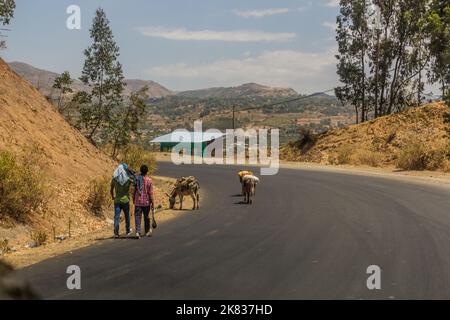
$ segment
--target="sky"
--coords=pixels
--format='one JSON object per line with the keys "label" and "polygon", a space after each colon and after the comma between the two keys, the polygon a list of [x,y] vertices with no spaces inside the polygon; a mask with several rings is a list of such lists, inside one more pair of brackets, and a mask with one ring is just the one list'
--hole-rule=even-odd
{"label": "sky", "polygon": [[[119,61],[123,64],[125,77],[153,80],[174,91],[178,91],[220,86],[235,86],[250,82],[273,86],[291,87],[300,93],[310,93],[328,90],[338,84],[336,73],[336,47],[334,27],[338,9],[338,0],[260,0],[256,1],[232,0],[70,0],[16,0],[16,10],[7,40],[8,48],[0,53],[5,60],[26,62],[36,67],[60,73],[67,70],[75,77],[79,77],[84,60],[83,52],[91,42],[89,31],[96,8],[102,7],[105,11],[120,51]],[[65,26],[69,14],[65,12],[70,5],[78,5],[81,11],[81,30],[70,30]]]}

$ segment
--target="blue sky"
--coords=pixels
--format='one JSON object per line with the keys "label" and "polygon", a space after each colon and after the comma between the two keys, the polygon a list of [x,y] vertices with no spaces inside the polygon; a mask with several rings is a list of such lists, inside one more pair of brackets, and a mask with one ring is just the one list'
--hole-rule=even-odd
{"label": "blue sky", "polygon": [[[214,0],[167,0],[163,1],[147,0],[41,0],[37,1],[16,0],[17,6],[14,19],[8,37],[8,49],[0,53],[6,61],[22,61],[41,68],[57,72],[68,70],[75,77],[79,76],[84,59],[83,50],[90,44],[89,31],[95,9],[101,5],[110,20],[115,39],[121,50],[120,60],[127,78],[152,79],[173,90],[184,90],[218,86],[233,86],[248,82],[277,86],[289,86],[302,93],[308,93],[329,89],[337,84],[334,55],[336,48],[332,26],[338,13],[337,0],[260,0],[256,1]],[[81,8],[81,30],[66,29],[67,7],[74,4]]]}

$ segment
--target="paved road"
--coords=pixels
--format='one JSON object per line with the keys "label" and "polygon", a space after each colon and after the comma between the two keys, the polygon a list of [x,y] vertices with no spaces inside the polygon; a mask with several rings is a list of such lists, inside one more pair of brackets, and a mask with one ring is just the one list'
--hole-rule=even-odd
{"label": "paved road", "polygon": [[[44,298],[82,298],[217,299],[221,298],[246,299],[295,299],[312,298],[329,299],[450,298],[450,190],[374,177],[366,177],[339,173],[282,169],[277,176],[262,177],[253,206],[239,204],[241,198],[234,196],[240,189],[236,175],[236,167],[214,166],[174,166],[168,163],[161,163],[157,174],[177,177],[183,175],[196,175],[201,183],[202,191],[201,210],[187,213],[157,228],[154,238],[137,240],[107,240],[98,245],[45,261],[22,271]],[[82,272],[82,291],[69,291],[66,287],[66,267],[72,264],[80,265]],[[374,264],[382,267],[381,290],[369,291],[366,286],[366,268]]]}

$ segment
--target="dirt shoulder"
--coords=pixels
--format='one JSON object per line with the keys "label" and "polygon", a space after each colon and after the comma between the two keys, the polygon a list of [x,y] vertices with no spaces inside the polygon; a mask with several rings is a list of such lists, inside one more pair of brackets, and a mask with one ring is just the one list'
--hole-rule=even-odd
{"label": "dirt shoulder", "polygon": [[[104,240],[112,239],[113,231],[113,211],[111,207],[102,219],[99,219],[95,230],[84,230],[76,232],[70,237],[62,241],[51,239],[45,245],[33,248],[22,246],[18,247],[13,251],[0,257],[15,268],[22,268],[65,253],[69,253],[77,249],[89,246],[101,244]],[[168,204],[167,197],[164,193],[169,191],[175,180],[171,178],[155,176],[152,178],[155,185],[155,196],[156,206],[160,205],[163,207],[155,213],[155,219],[158,223],[158,227],[182,214],[180,211],[168,209]],[[21,232],[25,237],[29,236],[25,226],[19,226],[13,229],[9,229],[9,232]],[[134,229],[134,210],[131,208],[131,225]],[[121,233],[125,233],[124,226],[123,216],[122,214],[121,225]],[[8,228],[0,231],[6,234]]]}
{"label": "dirt shoulder", "polygon": [[[308,162],[301,162],[280,160],[280,168],[319,171],[324,171],[367,176],[376,176],[380,177],[400,180],[409,182],[431,184],[450,188],[450,173],[439,171],[408,171],[400,170],[394,166],[376,167],[348,165],[331,165]],[[156,161],[171,162],[171,154],[166,152],[164,153],[155,153]],[[254,165],[234,165],[238,167],[256,166]]]}
{"label": "dirt shoulder", "polygon": [[375,176],[405,181],[415,183],[429,184],[443,187],[450,188],[450,173],[448,173],[437,171],[405,171],[395,168],[394,166],[377,168],[373,167],[365,166],[337,165],[327,165],[304,162],[295,162],[281,161],[280,165],[282,168],[318,171],[325,171],[366,176]]}

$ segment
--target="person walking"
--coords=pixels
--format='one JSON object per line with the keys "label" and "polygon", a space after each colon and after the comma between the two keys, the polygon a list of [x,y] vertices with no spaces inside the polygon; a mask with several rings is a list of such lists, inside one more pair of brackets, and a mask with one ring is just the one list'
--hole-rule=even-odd
{"label": "person walking", "polygon": [[140,175],[136,176],[134,183],[133,201],[135,205],[135,215],[136,237],[140,239],[141,233],[141,216],[144,215],[144,228],[146,236],[151,237],[152,235],[152,229],[150,219],[150,210],[154,207],[153,184],[151,178],[147,176],[148,171],[148,167],[146,165],[142,165],[140,169]]}
{"label": "person walking", "polygon": [[129,169],[127,164],[123,163],[118,166],[114,172],[110,188],[110,192],[112,199],[114,202],[114,238],[118,238],[119,234],[120,216],[123,210],[125,217],[125,222],[126,232],[127,236],[131,235],[130,218],[130,187],[132,182],[132,178],[133,174]]}

